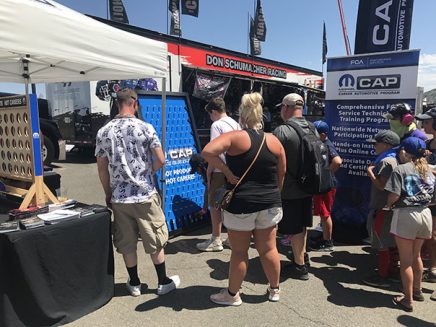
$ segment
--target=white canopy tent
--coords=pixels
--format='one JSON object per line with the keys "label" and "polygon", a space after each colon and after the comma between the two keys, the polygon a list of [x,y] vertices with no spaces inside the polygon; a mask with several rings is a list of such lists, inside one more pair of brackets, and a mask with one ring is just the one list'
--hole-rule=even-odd
{"label": "white canopy tent", "polygon": [[[26,83],[26,94],[28,83],[41,83],[104,80],[109,79],[129,79],[149,77],[163,79],[162,86],[162,143],[165,147],[166,121],[165,105],[166,99],[165,87],[168,70],[167,44],[139,36],[117,29],[95,20],[50,0],[2,0],[0,7],[0,82]],[[161,192],[165,192],[165,184],[163,180]]]}
{"label": "white canopy tent", "polygon": [[1,0],[0,13],[0,82],[25,82],[27,77],[33,83],[67,82],[76,81],[113,79],[124,79],[148,77],[165,77],[168,69],[166,44],[129,33],[104,24],[50,0]]}

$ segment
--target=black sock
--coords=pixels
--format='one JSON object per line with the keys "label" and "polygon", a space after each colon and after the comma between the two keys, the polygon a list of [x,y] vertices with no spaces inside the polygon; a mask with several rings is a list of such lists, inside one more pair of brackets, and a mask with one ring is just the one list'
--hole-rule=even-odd
{"label": "black sock", "polygon": [[140,285],[140,282],[137,271],[137,265],[134,266],[129,268],[130,267],[126,267],[129,275],[130,281],[130,285],[135,286]]}
{"label": "black sock", "polygon": [[155,265],[154,264],[158,279],[158,284],[161,285],[165,285],[171,283],[172,281],[171,279],[167,277],[166,272],[165,262],[162,263],[157,265]]}
{"label": "black sock", "polygon": [[237,294],[235,293],[233,293],[229,291],[231,290],[227,289],[228,293],[233,297]]}

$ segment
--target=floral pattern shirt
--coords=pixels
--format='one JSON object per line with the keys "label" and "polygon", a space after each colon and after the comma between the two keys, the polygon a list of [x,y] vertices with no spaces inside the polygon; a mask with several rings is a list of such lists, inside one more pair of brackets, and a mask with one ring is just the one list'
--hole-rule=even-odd
{"label": "floral pattern shirt", "polygon": [[107,157],[109,164],[110,183],[112,191],[112,202],[117,203],[137,203],[142,202],[148,199],[157,192],[155,185],[154,177],[152,173],[152,154],[151,149],[161,147],[161,143],[153,126],[136,118],[115,118],[100,129],[97,134],[95,156],[98,157]]}

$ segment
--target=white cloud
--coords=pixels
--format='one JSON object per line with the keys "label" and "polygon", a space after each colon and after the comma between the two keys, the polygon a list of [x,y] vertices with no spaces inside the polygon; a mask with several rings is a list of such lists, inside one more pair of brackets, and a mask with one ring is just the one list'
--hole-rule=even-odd
{"label": "white cloud", "polygon": [[420,59],[418,74],[418,86],[424,87],[424,91],[428,91],[436,88],[436,54],[421,54]]}

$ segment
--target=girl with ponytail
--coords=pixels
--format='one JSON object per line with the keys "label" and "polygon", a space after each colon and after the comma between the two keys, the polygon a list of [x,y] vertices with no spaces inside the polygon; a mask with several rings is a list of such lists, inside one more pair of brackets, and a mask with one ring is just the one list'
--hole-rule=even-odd
{"label": "girl with ponytail", "polygon": [[413,301],[424,301],[421,285],[423,266],[420,254],[425,239],[431,238],[432,232],[432,216],[428,205],[432,201],[434,190],[435,179],[425,158],[426,150],[426,143],[419,138],[409,137],[402,141],[399,147],[398,154],[400,165],[395,168],[384,189],[389,192],[387,206],[393,210],[393,217],[390,231],[395,237],[400,257],[400,269],[404,295],[394,297],[393,302],[407,312],[413,311]]}

